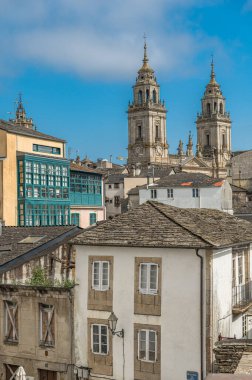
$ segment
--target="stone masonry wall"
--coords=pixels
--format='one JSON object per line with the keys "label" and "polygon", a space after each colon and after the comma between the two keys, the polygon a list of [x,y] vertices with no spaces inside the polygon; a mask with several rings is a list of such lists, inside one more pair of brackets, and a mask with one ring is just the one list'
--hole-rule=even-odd
{"label": "stone masonry wall", "polygon": [[215,371],[213,372],[220,373],[231,373],[231,374],[235,373],[237,367],[244,352],[252,352],[252,340],[239,340],[234,339],[230,340],[224,340],[216,343],[214,348],[215,358]]}

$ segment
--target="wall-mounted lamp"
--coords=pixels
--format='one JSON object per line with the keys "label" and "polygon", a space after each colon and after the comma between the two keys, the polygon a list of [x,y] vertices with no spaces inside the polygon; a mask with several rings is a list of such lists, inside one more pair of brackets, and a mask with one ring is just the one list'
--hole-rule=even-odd
{"label": "wall-mounted lamp", "polygon": [[116,331],[116,328],[118,319],[114,313],[115,312],[112,312],[109,317],[108,319],[109,327],[110,331],[111,329],[112,335],[117,335],[119,337],[124,338],[124,329],[120,330],[121,331]]}

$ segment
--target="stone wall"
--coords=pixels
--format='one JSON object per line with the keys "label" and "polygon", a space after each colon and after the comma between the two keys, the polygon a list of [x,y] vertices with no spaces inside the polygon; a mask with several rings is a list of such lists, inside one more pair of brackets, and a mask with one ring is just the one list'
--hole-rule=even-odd
{"label": "stone wall", "polygon": [[237,367],[244,352],[252,352],[252,340],[245,340],[232,339],[228,340],[224,340],[216,343],[214,348],[215,358],[215,368],[214,372],[219,373],[231,373],[231,374],[235,373]]}

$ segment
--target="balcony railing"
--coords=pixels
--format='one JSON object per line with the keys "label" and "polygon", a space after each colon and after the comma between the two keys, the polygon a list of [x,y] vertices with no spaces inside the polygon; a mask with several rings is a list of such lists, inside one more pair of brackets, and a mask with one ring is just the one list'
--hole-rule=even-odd
{"label": "balcony railing", "polygon": [[241,309],[246,308],[251,302],[252,304],[252,282],[251,280],[245,283],[246,284],[236,286],[232,288],[232,305],[233,309]]}

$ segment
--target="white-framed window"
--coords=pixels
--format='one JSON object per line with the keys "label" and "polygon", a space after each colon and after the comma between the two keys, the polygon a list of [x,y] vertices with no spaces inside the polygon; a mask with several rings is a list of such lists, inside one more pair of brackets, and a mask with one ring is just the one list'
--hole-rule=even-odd
{"label": "white-framed window", "polygon": [[157,190],[155,189],[151,189],[150,193],[151,191],[151,199],[156,199],[157,197]]}
{"label": "white-framed window", "polygon": [[96,290],[103,291],[105,291],[109,289],[109,262],[107,261],[94,261],[92,267],[92,288]]}
{"label": "white-framed window", "polygon": [[150,263],[142,263],[140,264],[139,283],[139,289],[141,293],[146,294],[157,294],[158,288],[158,264]]}
{"label": "white-framed window", "polygon": [[91,332],[92,352],[96,354],[104,355],[108,355],[109,350],[108,331],[108,326],[100,324],[93,324],[91,327]]}
{"label": "white-framed window", "polygon": [[138,356],[139,360],[155,362],[157,359],[157,332],[153,330],[141,329],[143,330],[139,330],[138,335]]}
{"label": "white-framed window", "polygon": [[199,197],[199,195],[200,193],[198,188],[193,188],[192,191],[192,196],[195,198]]}
{"label": "white-framed window", "polygon": [[167,189],[167,197],[169,198],[173,198],[173,189],[171,188],[172,189]]}
{"label": "white-framed window", "polygon": [[241,251],[233,252],[232,257],[232,285],[233,287],[237,286],[242,285],[245,283],[245,255],[244,250],[239,250]]}

